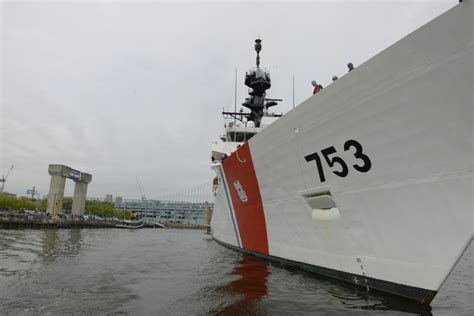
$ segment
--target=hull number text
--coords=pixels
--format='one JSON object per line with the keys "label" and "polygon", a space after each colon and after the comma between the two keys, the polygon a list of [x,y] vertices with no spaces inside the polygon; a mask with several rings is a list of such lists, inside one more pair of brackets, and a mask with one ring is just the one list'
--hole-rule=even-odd
{"label": "hull number text", "polygon": [[[371,168],[372,163],[369,157],[363,153],[363,149],[361,144],[354,140],[349,140],[344,143],[344,151],[348,151],[351,147],[355,149],[354,156],[359,161],[351,166],[355,169],[360,172],[368,172]],[[333,173],[340,177],[345,177],[349,174],[349,169],[346,163],[341,157],[337,156],[330,156],[337,152],[334,146],[331,146],[321,150],[321,153],[329,167],[332,168],[336,165],[339,165],[339,170],[332,170]],[[307,162],[315,161],[318,171],[319,177],[321,182],[325,182],[326,180],[321,160],[318,151],[304,157]]]}

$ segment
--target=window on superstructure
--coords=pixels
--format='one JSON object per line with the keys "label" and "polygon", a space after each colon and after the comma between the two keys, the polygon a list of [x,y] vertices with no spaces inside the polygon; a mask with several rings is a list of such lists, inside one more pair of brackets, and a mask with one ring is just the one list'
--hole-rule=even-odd
{"label": "window on superstructure", "polygon": [[228,136],[229,141],[234,142],[241,142],[240,137],[241,139],[241,133],[238,133],[230,132],[229,131]]}
{"label": "window on superstructure", "polygon": [[236,133],[236,142],[244,142],[245,140],[245,133]]}
{"label": "window on superstructure", "polygon": [[247,141],[252,138],[255,134],[253,133],[246,133],[246,139],[243,141]]}
{"label": "window on superstructure", "polygon": [[233,142],[245,142],[247,141],[255,135],[255,133],[244,133],[240,132],[236,133],[230,132],[227,135],[227,137],[228,141]]}

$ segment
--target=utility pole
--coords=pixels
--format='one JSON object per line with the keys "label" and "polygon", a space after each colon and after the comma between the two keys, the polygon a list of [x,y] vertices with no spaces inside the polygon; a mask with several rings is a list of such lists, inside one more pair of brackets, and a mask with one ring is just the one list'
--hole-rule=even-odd
{"label": "utility pole", "polygon": [[38,190],[37,192],[34,185],[32,189],[28,189],[27,192],[28,195],[31,195],[31,200],[33,201],[36,194],[37,196],[38,192]]}

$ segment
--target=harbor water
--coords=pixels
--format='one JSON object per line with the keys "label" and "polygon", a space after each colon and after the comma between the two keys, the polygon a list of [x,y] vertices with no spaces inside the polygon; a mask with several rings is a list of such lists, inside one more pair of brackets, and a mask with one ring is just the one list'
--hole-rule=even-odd
{"label": "harbor water", "polygon": [[272,263],[241,254],[221,246],[214,241],[205,239],[202,230],[157,229],[125,230],[111,229],[49,229],[41,230],[0,230],[0,315],[125,314],[138,315],[402,315],[473,315],[473,292],[472,281],[474,250],[471,244],[442,288],[429,307],[422,307],[391,296],[356,288],[350,285],[319,277],[301,270]]}

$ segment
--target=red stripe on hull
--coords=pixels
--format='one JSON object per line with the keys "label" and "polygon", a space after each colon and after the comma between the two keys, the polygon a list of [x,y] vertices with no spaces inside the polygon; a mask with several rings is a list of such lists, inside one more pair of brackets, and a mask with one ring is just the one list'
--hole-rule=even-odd
{"label": "red stripe on hull", "polygon": [[234,153],[223,162],[223,166],[227,183],[228,184],[241,241],[244,249],[264,254],[268,254],[268,243],[265,216],[258,183],[248,143],[245,143]]}

